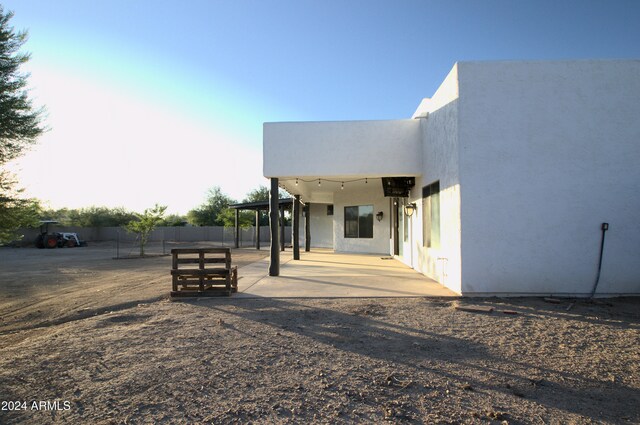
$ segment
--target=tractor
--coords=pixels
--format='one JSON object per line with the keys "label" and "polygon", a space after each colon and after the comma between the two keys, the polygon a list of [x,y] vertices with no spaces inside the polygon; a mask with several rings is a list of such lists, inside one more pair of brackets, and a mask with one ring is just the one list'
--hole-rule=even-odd
{"label": "tractor", "polygon": [[76,247],[87,246],[86,241],[82,241],[78,238],[77,233],[65,232],[49,232],[49,226],[58,223],[57,221],[49,220],[41,220],[40,233],[37,237],[35,242],[36,248],[49,248]]}

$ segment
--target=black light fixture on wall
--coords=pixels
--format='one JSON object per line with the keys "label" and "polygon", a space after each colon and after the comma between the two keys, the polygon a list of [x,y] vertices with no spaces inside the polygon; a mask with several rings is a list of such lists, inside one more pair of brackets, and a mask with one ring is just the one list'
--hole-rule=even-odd
{"label": "black light fixture on wall", "polygon": [[404,207],[405,213],[408,217],[411,217],[415,211],[416,211],[417,207],[416,203],[409,203]]}
{"label": "black light fixture on wall", "polygon": [[381,211],[376,214],[376,218],[379,222],[382,221],[383,217],[383,215],[384,215],[382,211]]}

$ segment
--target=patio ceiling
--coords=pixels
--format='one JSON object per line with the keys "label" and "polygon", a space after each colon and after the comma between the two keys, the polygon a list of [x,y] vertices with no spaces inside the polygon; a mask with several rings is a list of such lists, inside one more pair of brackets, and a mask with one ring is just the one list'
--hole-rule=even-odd
{"label": "patio ceiling", "polygon": [[[330,204],[334,202],[334,195],[338,193],[345,193],[378,190],[388,196],[403,197],[407,196],[405,190],[407,190],[415,185],[415,176],[395,176],[373,177],[347,176],[312,176],[310,177],[280,178],[278,183],[281,188],[283,188],[293,195],[300,195],[302,202],[325,203]],[[396,192],[400,189],[400,193]]]}
{"label": "patio ceiling", "polygon": [[279,180],[279,185],[293,195],[300,195],[303,201],[318,203],[333,203],[334,194],[343,191],[358,191],[366,189],[375,188],[382,191],[381,177],[334,176],[328,177],[318,176],[307,176],[303,178],[288,178]]}

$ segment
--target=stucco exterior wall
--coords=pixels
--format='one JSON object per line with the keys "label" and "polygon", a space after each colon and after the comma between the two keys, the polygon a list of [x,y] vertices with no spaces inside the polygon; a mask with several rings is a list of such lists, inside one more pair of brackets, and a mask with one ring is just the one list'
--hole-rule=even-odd
{"label": "stucco exterior wall", "polygon": [[[416,180],[416,186],[412,192],[411,201],[417,203],[418,211],[413,222],[413,268],[448,287],[457,293],[461,293],[461,261],[460,180],[458,130],[458,73],[456,64],[447,76],[433,97],[422,102],[414,117],[421,112],[429,112],[428,117],[420,119],[423,148],[422,153],[422,177]],[[422,188],[436,181],[440,181],[440,245],[436,247],[424,247]]]}
{"label": "stucco exterior wall", "polygon": [[[312,203],[310,209],[310,221],[311,243],[311,248],[333,248],[334,229],[333,216],[331,215],[327,215],[327,204]],[[304,246],[304,231],[301,231],[301,246]]]}
{"label": "stucco exterior wall", "polygon": [[421,157],[415,152],[421,152],[420,133],[420,124],[415,120],[320,122],[265,123],[263,129],[264,177],[292,178],[344,176],[376,177],[385,176],[410,176],[419,174]]}
{"label": "stucco exterior wall", "polygon": [[640,263],[637,256],[640,243],[640,193],[638,189],[640,148],[640,61],[573,61],[569,62],[520,62],[462,63],[458,65],[460,98],[458,102],[462,247],[462,293],[467,295],[490,293],[529,294],[589,294],[596,277],[602,222],[611,223],[606,238],[602,273],[598,291],[602,294],[640,293]]}
{"label": "stucco exterior wall", "polygon": [[[462,265],[461,252],[460,186],[458,162],[459,155],[457,133],[458,119],[458,105],[456,100],[428,116],[423,125],[423,130],[425,138],[424,170],[423,176],[416,188],[416,203],[418,207],[419,218],[418,261],[413,267],[456,292],[461,293],[461,269]],[[440,182],[440,247],[423,247],[422,218],[423,214],[422,195],[422,188],[436,181]]]}
{"label": "stucco exterior wall", "polygon": [[[334,232],[334,251],[339,252],[372,253],[389,255],[389,225],[390,215],[388,214],[389,206],[389,199],[384,197],[383,191],[381,186],[373,185],[369,188],[356,191],[350,191],[346,189],[335,194],[334,197],[334,222],[333,226]],[[374,209],[374,215],[381,210],[384,214],[384,218],[380,222],[374,218],[373,238],[344,238],[344,207],[349,206],[359,206],[361,205],[373,205]]]}

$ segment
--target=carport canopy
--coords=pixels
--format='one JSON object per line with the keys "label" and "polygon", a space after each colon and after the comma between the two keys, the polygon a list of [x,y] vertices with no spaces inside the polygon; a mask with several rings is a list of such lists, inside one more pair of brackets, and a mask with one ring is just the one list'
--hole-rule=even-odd
{"label": "carport canopy", "polygon": [[[248,202],[229,205],[229,208],[235,209],[235,231],[234,236],[235,248],[239,248],[239,212],[244,210],[255,211],[255,215],[256,249],[260,249],[260,225],[259,221],[260,215],[260,211],[269,211],[270,201],[266,200],[264,201]],[[279,199],[278,202],[280,213],[280,219],[281,223],[280,228],[280,250],[284,252],[284,211],[291,208],[293,202],[293,198],[285,198],[283,199]]]}

